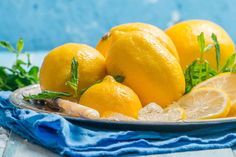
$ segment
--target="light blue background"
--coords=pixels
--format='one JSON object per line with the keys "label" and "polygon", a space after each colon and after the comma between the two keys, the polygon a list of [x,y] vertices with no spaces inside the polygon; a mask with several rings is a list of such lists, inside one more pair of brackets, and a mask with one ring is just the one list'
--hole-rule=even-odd
{"label": "light blue background", "polygon": [[206,19],[211,20],[221,25],[228,31],[232,38],[236,41],[236,0],[0,0],[0,40],[7,40],[14,43],[20,35],[24,38],[26,43],[26,49],[31,51],[40,50],[48,50],[66,42],[77,42],[86,43],[95,46],[100,37],[113,26],[116,25],[129,22],[144,22],[156,25],[164,29],[177,20],[196,19]]}

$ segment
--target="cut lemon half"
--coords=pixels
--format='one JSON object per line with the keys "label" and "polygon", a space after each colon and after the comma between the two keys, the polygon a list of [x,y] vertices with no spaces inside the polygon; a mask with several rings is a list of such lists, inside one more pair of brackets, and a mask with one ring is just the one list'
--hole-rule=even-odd
{"label": "cut lemon half", "polygon": [[187,120],[194,120],[207,119],[222,118],[226,116],[229,112],[231,105],[231,101],[229,97],[226,93],[221,90],[213,88],[201,88],[192,91],[178,100],[177,104],[181,107],[186,111]]}
{"label": "cut lemon half", "polygon": [[165,122],[172,121],[178,121],[186,119],[186,114],[184,110],[180,107],[178,106],[174,106],[172,105],[164,109],[160,108],[162,107],[154,103],[150,103],[144,107],[139,111],[139,115],[138,119],[144,121],[167,121]]}
{"label": "cut lemon half", "polygon": [[192,89],[194,90],[205,87],[208,87],[220,89],[222,90],[230,97],[232,106],[231,107],[230,111],[228,115],[230,117],[236,116],[236,73],[232,73],[228,72],[227,73],[223,73],[214,77],[211,78],[199,84],[195,87]]}

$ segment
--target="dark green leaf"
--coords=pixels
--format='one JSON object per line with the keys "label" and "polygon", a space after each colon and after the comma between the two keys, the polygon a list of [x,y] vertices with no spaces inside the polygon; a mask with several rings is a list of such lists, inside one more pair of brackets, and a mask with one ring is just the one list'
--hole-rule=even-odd
{"label": "dark green leaf", "polygon": [[218,43],[217,36],[213,33],[212,32],[212,36],[211,36],[214,43],[216,54],[216,58],[217,68],[217,72],[219,70],[220,66],[220,59],[221,55],[219,41]]}
{"label": "dark green leaf", "polygon": [[6,48],[7,50],[11,52],[16,53],[16,51],[10,43],[6,41],[0,41],[0,47]]}
{"label": "dark green leaf", "polygon": [[124,82],[125,77],[121,75],[115,75],[117,76],[113,76],[113,77],[116,81],[120,83]]}
{"label": "dark green leaf", "polygon": [[32,66],[29,71],[28,74],[34,77],[38,77],[39,67],[36,66]]}
{"label": "dark green leaf", "polygon": [[61,97],[70,97],[71,95],[71,94],[63,92],[58,92],[43,90],[45,91],[43,91],[40,93],[35,95],[25,96],[24,95],[24,100],[42,100],[49,99],[53,99]]}
{"label": "dark green leaf", "polygon": [[22,38],[19,38],[16,46],[18,52],[21,52],[24,46],[24,42]]}

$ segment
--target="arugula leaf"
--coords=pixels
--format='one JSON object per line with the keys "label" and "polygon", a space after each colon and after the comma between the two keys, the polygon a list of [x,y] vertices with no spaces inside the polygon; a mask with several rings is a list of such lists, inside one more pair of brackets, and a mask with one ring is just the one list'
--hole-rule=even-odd
{"label": "arugula leaf", "polygon": [[217,67],[217,71],[219,71],[220,65],[220,58],[221,56],[219,43],[217,39],[217,37],[213,32],[211,37],[214,43],[216,54],[216,59]]}
{"label": "arugula leaf", "polygon": [[67,85],[73,89],[75,94],[76,97],[78,94],[78,89],[79,75],[78,70],[79,72],[78,65],[79,67],[78,61],[74,58],[73,57],[71,64],[71,75],[70,80],[66,82],[66,86]]}
{"label": "arugula leaf", "polygon": [[53,99],[61,97],[70,97],[71,95],[71,94],[63,92],[57,92],[45,90],[40,93],[35,95],[24,96],[24,100],[42,100],[49,99]]}

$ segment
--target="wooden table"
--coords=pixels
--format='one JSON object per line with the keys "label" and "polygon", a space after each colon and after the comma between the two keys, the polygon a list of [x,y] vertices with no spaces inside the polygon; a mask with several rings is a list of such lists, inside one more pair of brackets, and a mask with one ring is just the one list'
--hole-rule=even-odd
{"label": "wooden table", "polygon": [[[26,140],[11,132],[0,127],[0,156],[5,157],[58,157],[60,156],[40,146],[30,143]],[[194,151],[175,153],[168,154],[154,155],[148,155],[151,157],[204,157],[236,157],[236,148],[227,148],[225,149],[218,149],[210,150],[198,151]],[[14,56],[11,54],[5,53],[1,53],[0,51],[0,65],[9,66],[14,62]],[[31,59],[32,57],[32,63],[36,65],[40,66],[44,56],[45,56],[45,51],[41,52],[33,53]]]}

